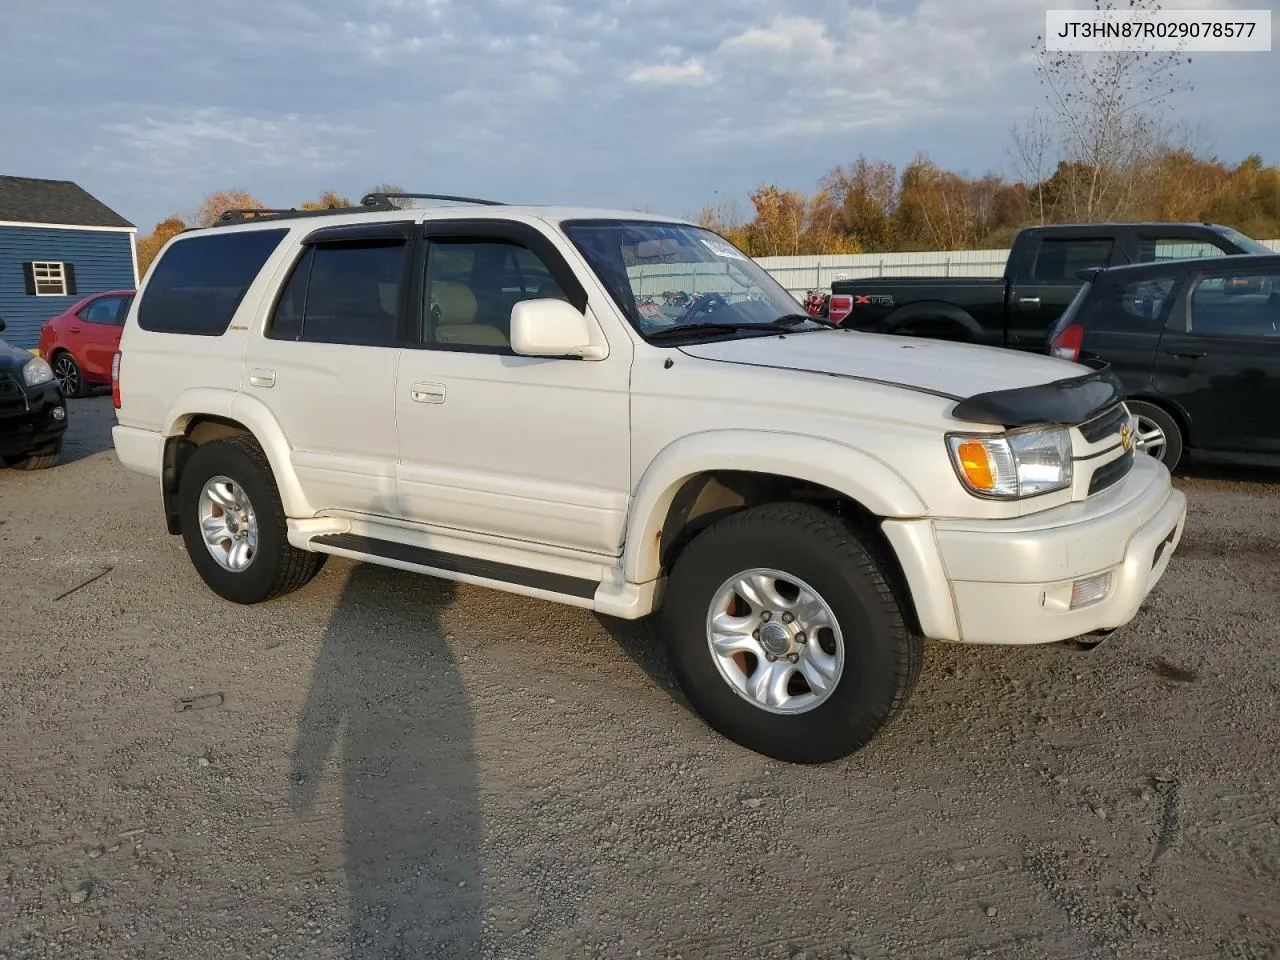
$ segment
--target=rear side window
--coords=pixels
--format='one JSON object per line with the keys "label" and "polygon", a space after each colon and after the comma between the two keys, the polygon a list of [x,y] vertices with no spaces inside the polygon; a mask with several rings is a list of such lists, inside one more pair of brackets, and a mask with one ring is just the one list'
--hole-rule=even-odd
{"label": "rear side window", "polygon": [[1056,239],[1048,238],[1041,241],[1033,269],[1032,276],[1036,282],[1050,284],[1076,284],[1081,282],[1078,276],[1079,271],[1095,267],[1103,267],[1109,264],[1114,242],[1109,239]]}
{"label": "rear side window", "polygon": [[407,242],[396,239],[311,244],[295,266],[276,305],[267,335],[273,339],[369,346],[396,346],[400,343],[399,326],[401,291],[405,275]]}
{"label": "rear side window", "polygon": [[1227,255],[1223,249],[1209,241],[1180,238],[1163,238],[1143,237],[1140,242],[1139,259],[1144,262],[1207,258]]}
{"label": "rear side window", "polygon": [[1152,329],[1163,325],[1176,295],[1178,283],[1174,277],[1160,276],[1122,283],[1098,284],[1086,312],[1088,325],[1096,329],[1117,330],[1131,330]]}
{"label": "rear side window", "polygon": [[1191,296],[1191,328],[1193,333],[1212,336],[1251,338],[1280,338],[1280,273],[1267,273],[1206,277],[1198,283]]}
{"label": "rear side window", "polygon": [[103,297],[95,300],[79,312],[78,317],[85,322],[103,325],[113,325],[117,323],[117,319],[123,298],[119,297]]}
{"label": "rear side window", "polygon": [[155,266],[137,312],[139,328],[152,332],[206,336],[220,336],[225,332],[251,283],[286,234],[287,230],[257,230],[205,235],[175,242]]}

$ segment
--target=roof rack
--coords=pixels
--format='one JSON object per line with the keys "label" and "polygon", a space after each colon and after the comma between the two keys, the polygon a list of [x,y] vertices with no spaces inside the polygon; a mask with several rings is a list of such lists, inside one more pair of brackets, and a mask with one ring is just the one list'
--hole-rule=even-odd
{"label": "roof rack", "polygon": [[219,226],[242,223],[259,220],[268,220],[320,216],[348,213],[368,212],[368,207],[354,206],[352,207],[331,207],[314,210],[300,210],[296,208],[240,208],[225,210],[220,216],[213,226]]}
{"label": "roof rack", "polygon": [[395,206],[390,202],[395,199],[424,199],[492,206],[506,205],[498,201],[459,196],[425,193],[387,192],[373,192],[364,196],[361,201],[362,206],[382,208]]}
{"label": "roof rack", "polygon": [[358,206],[340,207],[333,206],[314,210],[301,210],[297,208],[239,208],[227,210],[220,215],[214,226],[238,224],[256,220],[271,220],[393,210],[400,209],[393,201],[397,199],[423,199],[491,206],[502,206],[502,202],[475,198],[440,194],[388,192],[372,192],[364,196]]}

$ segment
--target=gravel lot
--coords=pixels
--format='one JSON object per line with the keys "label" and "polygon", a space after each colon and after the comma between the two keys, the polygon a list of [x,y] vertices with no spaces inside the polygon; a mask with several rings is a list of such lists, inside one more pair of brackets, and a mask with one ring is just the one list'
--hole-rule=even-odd
{"label": "gravel lot", "polygon": [[[196,577],[177,538],[166,536],[153,482],[124,472],[110,447],[110,398],[74,401],[65,464],[42,474],[0,470],[0,957],[420,957],[893,958],[1280,958],[1280,474],[1198,470],[1177,480],[1192,500],[1189,533],[1144,616],[1095,651],[930,648],[922,680],[908,709],[871,747],[848,761],[818,768],[788,767],[740,750],[705,728],[676,695],[649,626],[608,622],[578,610],[333,559],[312,585],[280,601],[247,609],[217,600]],[[182,712],[176,700],[222,693]]]}

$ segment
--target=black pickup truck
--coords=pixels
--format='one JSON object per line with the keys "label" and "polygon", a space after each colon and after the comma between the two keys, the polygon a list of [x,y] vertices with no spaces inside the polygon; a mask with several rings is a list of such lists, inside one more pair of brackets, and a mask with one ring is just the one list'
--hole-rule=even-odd
{"label": "black pickup truck", "polygon": [[1041,352],[1047,348],[1049,330],[1082,288],[1081,270],[1125,264],[1226,255],[1274,253],[1262,244],[1230,228],[1213,224],[1177,223],[1114,223],[1090,225],[1050,225],[1026,228],[1015,236],[1003,277],[948,278],[906,277],[837,280],[819,313],[856,330],[969,342]]}

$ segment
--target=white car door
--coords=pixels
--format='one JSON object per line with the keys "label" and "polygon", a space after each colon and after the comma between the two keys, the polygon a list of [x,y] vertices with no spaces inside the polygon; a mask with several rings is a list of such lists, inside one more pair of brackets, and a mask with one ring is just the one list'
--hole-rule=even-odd
{"label": "white car door", "polygon": [[403,337],[407,283],[412,259],[414,225],[407,221],[321,228],[308,235],[271,310],[263,335],[252,338],[246,357],[244,391],[267,405],[291,444],[293,467],[305,494],[316,511],[343,510],[386,516],[396,516],[396,478],[395,378]]}
{"label": "white car door", "polygon": [[410,319],[406,348],[400,356],[395,405],[399,436],[398,497],[403,517],[436,526],[615,556],[620,553],[631,482],[629,415],[630,342],[611,344],[609,357],[597,361],[517,356],[509,346],[510,307],[522,300],[559,296],[585,312],[591,310],[583,287],[550,237],[528,224],[491,218],[466,221],[427,221],[420,316]]}

